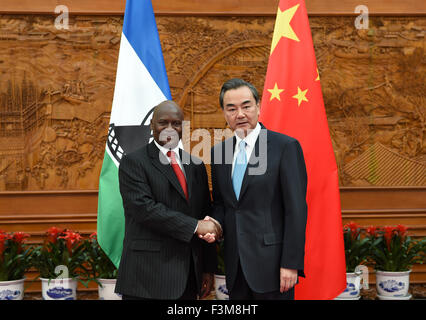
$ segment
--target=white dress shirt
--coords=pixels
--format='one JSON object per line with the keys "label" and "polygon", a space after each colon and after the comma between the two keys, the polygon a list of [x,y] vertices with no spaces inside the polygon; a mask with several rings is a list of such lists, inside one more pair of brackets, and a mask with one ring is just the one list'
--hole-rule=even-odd
{"label": "white dress shirt", "polygon": [[154,140],[154,142],[155,144],[164,155],[170,163],[171,161],[171,159],[167,156],[167,152],[169,151],[173,151],[175,154],[176,161],[179,165],[181,169],[185,175],[186,178],[186,175],[184,169],[181,162],[179,148],[180,150],[179,145],[177,146],[173,149],[169,149],[164,147],[160,145]]}
{"label": "white dress shirt", "polygon": [[236,158],[239,151],[239,145],[242,140],[246,142],[245,150],[246,150],[247,163],[248,163],[253,150],[261,130],[261,126],[258,122],[256,126],[243,140],[235,133],[236,138],[236,142],[234,151],[234,155],[232,165],[231,178],[233,174]]}

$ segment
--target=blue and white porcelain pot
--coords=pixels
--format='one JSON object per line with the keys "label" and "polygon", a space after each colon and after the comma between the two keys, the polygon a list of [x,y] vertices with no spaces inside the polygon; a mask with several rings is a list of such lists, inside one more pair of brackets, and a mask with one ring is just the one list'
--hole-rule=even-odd
{"label": "blue and white porcelain pot", "polygon": [[376,271],[376,287],[379,298],[382,297],[399,297],[403,298],[408,296],[409,282],[409,277],[411,270],[407,271],[398,272],[380,271]]}
{"label": "blue and white porcelain pot", "polygon": [[42,298],[45,300],[76,300],[77,280],[72,278],[49,279],[43,278],[39,278],[42,282]]}
{"label": "blue and white porcelain pot", "polygon": [[116,279],[105,279],[99,278],[98,280],[100,284],[99,286],[98,284],[98,291],[99,299],[102,300],[122,300],[122,296],[121,295],[114,292],[116,284]]}
{"label": "blue and white porcelain pot", "polygon": [[356,300],[360,299],[360,290],[361,274],[359,273],[346,273],[346,280],[347,284],[345,289],[339,296],[334,299],[336,300]]}
{"label": "blue and white porcelain pot", "polygon": [[229,300],[229,294],[226,286],[226,282],[225,275],[221,275],[215,274],[214,276],[215,286],[215,290],[216,300]]}
{"label": "blue and white porcelain pot", "polygon": [[18,279],[20,280],[2,281],[0,283],[0,300],[22,300],[24,295],[24,283],[25,279]]}

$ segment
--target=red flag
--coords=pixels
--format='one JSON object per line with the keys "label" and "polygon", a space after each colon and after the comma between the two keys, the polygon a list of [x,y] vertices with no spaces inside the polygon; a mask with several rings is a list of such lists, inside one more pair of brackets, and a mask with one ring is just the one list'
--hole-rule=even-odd
{"label": "red flag", "polygon": [[268,129],[286,134],[295,138],[300,142],[305,156],[308,178],[307,198],[308,212],[305,252],[305,270],[306,278],[301,278],[295,290],[295,299],[333,299],[346,288],[346,271],[337,166],[334,155],[325,111],[311,33],[304,0],[281,0],[278,9],[261,106],[260,120]]}

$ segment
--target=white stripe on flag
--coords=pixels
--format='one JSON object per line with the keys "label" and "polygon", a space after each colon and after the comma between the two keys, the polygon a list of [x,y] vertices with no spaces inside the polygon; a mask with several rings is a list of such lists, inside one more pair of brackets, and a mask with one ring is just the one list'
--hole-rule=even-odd
{"label": "white stripe on flag", "polygon": [[113,103],[111,113],[110,123],[120,126],[123,125],[140,125],[148,111],[163,101],[167,99],[152,77],[142,61],[141,61],[126,37],[123,32],[121,39],[120,49],[117,69],[116,82]]}

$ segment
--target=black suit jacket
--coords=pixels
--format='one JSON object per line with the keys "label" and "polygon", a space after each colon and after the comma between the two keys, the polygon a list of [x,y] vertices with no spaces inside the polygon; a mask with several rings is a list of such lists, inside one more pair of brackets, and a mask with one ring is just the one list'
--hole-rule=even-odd
{"label": "black suit jacket", "polygon": [[[307,174],[302,150],[299,142],[295,139],[282,134],[267,130],[262,125],[262,131],[257,140],[246,170],[241,189],[239,201],[237,200],[233,188],[231,175],[233,154],[236,141],[235,137],[228,139],[212,148],[212,159],[213,211],[212,216],[220,222],[224,230],[226,282],[228,289],[232,291],[234,285],[239,259],[246,279],[252,290],[259,293],[271,292],[279,290],[280,282],[280,267],[298,270],[299,275],[304,276],[304,258],[305,232],[307,216],[306,192],[307,186]],[[265,144],[267,157],[255,164],[256,157],[262,156],[259,152]]]}
{"label": "black suit jacket", "polygon": [[[153,142],[123,157],[119,167],[120,192],[122,196],[125,216],[125,232],[122,255],[117,276],[116,292],[128,295],[154,299],[177,299],[182,295],[186,287],[192,255],[198,288],[200,292],[202,272],[214,272],[217,264],[215,246],[199,239],[194,233],[198,220],[210,214],[211,202],[205,165],[199,160],[196,165],[191,159],[185,164],[185,159],[192,157],[182,150],[181,157],[187,181],[189,201],[187,201],[177,178],[172,168]],[[160,161],[161,156],[165,162]]]}

